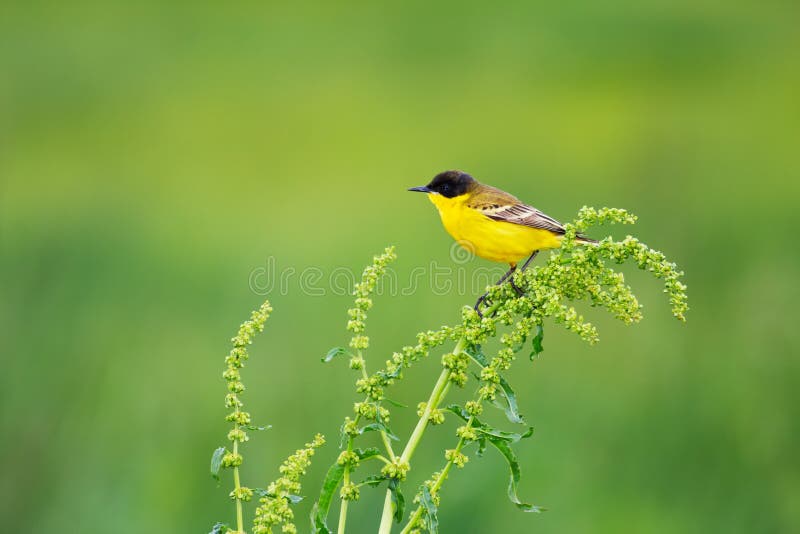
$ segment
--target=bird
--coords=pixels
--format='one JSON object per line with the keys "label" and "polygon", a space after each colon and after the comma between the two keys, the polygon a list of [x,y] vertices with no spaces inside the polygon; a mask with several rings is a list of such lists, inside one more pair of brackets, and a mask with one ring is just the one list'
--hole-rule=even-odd
{"label": "bird", "polygon": [[[541,250],[560,248],[565,231],[564,226],[558,221],[503,190],[478,182],[471,175],[459,170],[448,170],[438,174],[425,186],[410,187],[409,191],[426,193],[429,199],[437,208],[444,228],[458,244],[470,252],[487,260],[509,264],[510,268],[496,284],[501,284],[512,276],[523,259],[527,258],[520,270],[525,270]],[[576,241],[580,243],[589,244],[597,242],[582,235],[578,235]],[[486,297],[485,293],[476,303],[475,310],[480,313],[479,307]],[[523,293],[514,283],[512,277],[511,284],[518,294]]]}

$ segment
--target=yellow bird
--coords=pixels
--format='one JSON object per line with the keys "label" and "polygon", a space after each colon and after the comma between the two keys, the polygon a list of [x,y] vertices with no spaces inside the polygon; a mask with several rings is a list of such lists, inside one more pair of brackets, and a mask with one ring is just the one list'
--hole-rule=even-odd
{"label": "yellow bird", "polygon": [[[428,185],[410,188],[409,191],[425,192],[436,207],[446,230],[464,249],[488,260],[510,264],[510,270],[498,281],[498,285],[513,274],[522,258],[528,258],[522,267],[523,271],[541,250],[559,248],[565,230],[561,223],[531,206],[523,203],[514,196],[497,188],[482,184],[466,173],[456,170],[449,170],[436,175]],[[578,242],[595,243],[595,241],[579,235]],[[476,309],[482,301],[483,297],[476,303]]]}

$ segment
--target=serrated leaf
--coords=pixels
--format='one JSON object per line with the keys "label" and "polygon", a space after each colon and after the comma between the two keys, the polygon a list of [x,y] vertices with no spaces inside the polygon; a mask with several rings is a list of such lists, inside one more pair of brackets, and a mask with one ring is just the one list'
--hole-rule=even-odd
{"label": "serrated leaf", "polygon": [[214,524],[209,534],[224,534],[230,531],[230,527],[226,524],[220,522],[216,522],[218,523]]}
{"label": "serrated leaf", "polygon": [[532,351],[530,355],[530,359],[532,360],[538,356],[543,352],[543,340],[544,334],[542,325],[537,325],[535,329],[536,333],[532,340]]}
{"label": "serrated leaf", "polygon": [[329,362],[337,356],[342,355],[350,355],[349,351],[342,347],[335,347],[328,351],[328,353],[320,360],[324,363]]}
{"label": "serrated leaf", "polygon": [[225,447],[219,447],[213,452],[210,465],[210,471],[211,475],[214,479],[218,481],[220,480],[219,473],[221,467],[221,463],[226,451]]}
{"label": "serrated leaf", "polygon": [[420,502],[425,512],[425,518],[424,522],[427,530],[430,534],[438,534],[438,509],[433,500],[428,487],[423,484]]}
{"label": "serrated leaf", "polygon": [[404,497],[399,487],[399,480],[392,478],[394,479],[390,479],[388,488],[391,492],[391,496],[394,507],[394,513],[393,515],[395,522],[400,523],[403,519],[405,503]]}
{"label": "serrated leaf", "polygon": [[508,498],[521,510],[527,512],[534,512],[538,513],[545,510],[535,505],[522,502],[517,495],[517,487],[522,474],[515,454],[506,440],[491,437],[487,439],[501,454],[506,460],[509,466],[510,472],[510,477],[508,489]]}
{"label": "serrated leaf", "polygon": [[344,475],[344,466],[334,463],[329,469],[324,480],[320,495],[312,511],[312,529],[317,533],[330,534],[330,530],[327,525],[327,518],[329,510],[335,491],[341,482]]}

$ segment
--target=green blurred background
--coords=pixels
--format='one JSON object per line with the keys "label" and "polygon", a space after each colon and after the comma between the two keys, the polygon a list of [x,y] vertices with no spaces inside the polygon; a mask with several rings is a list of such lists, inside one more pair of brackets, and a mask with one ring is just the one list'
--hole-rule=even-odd
{"label": "green blurred background", "polygon": [[[445,485],[441,515],[444,532],[797,532],[800,528],[800,335],[796,324],[800,274],[796,214],[800,188],[800,9],[796,2],[605,1],[592,3],[520,2],[513,3],[409,2],[393,6],[366,2],[150,5],[5,2],[0,9],[0,417],[0,523],[7,532],[206,532],[215,521],[232,519],[228,481],[218,488],[208,475],[210,453],[225,441],[223,360],[236,327],[263,299],[248,281],[275,261],[275,269],[359,269],[388,243],[398,246],[397,278],[404,281],[417,266],[451,265],[450,242],[425,198],[404,191],[446,168],[462,168],[566,221],[583,205],[626,207],[641,216],[632,233],[664,251],[686,271],[692,309],[684,326],[671,318],[658,284],[642,274],[631,277],[647,315],[640,325],[627,328],[593,312],[603,340],[593,348],[555,326],[547,327],[546,352],[535,364],[521,358],[512,374],[521,405],[537,434],[518,449],[523,465],[522,496],[550,509],[543,515],[520,514],[505,498],[506,470],[496,456],[474,459]],[[276,310],[245,369],[246,402],[258,423],[275,425],[246,445],[245,481],[255,487],[275,478],[278,462],[319,430],[332,438],[307,476],[299,526],[335,453],[335,435],[356,396],[344,360],[325,366],[318,359],[332,346],[345,344],[347,295],[312,296],[295,279],[269,295]],[[435,294],[425,282],[412,294],[379,297],[370,319],[372,369],[421,330],[452,322],[476,294]],[[452,424],[430,432],[413,467],[420,478],[442,464],[442,449],[454,443]],[[438,354],[412,372],[393,397],[414,404],[427,394],[437,372]],[[375,532],[380,493],[366,490],[351,519],[352,532]],[[395,414],[394,430],[406,437],[415,418],[412,408]],[[490,265],[478,259],[465,265],[466,272]]]}

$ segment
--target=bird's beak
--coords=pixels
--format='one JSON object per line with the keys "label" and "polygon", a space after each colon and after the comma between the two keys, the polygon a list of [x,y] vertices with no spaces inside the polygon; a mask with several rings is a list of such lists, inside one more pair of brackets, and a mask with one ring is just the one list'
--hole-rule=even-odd
{"label": "bird's beak", "polygon": [[408,189],[408,191],[421,192],[429,193],[432,192],[427,186],[420,186],[416,187],[413,187]]}

